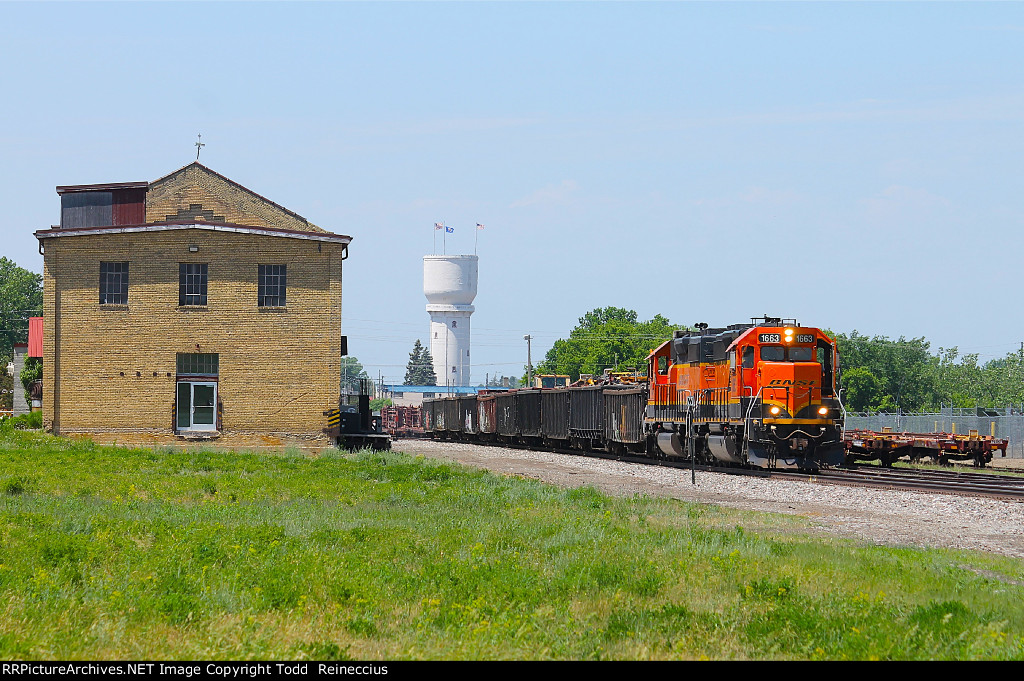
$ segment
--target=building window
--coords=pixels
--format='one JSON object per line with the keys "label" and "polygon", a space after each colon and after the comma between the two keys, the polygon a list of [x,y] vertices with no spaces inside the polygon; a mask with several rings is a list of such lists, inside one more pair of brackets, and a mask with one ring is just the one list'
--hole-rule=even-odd
{"label": "building window", "polygon": [[128,305],[129,262],[100,262],[99,304]]}
{"label": "building window", "polygon": [[179,263],[179,306],[207,306],[208,264],[192,263]]}
{"label": "building window", "polygon": [[177,353],[176,413],[175,424],[178,431],[216,431],[217,424],[216,413],[219,366],[219,355],[215,353]]}
{"label": "building window", "polygon": [[219,354],[215,353],[177,353],[177,373],[179,377],[184,376],[205,376],[203,377],[216,376],[219,374]]}
{"label": "building window", "polygon": [[286,307],[286,265],[258,265],[258,307]]}

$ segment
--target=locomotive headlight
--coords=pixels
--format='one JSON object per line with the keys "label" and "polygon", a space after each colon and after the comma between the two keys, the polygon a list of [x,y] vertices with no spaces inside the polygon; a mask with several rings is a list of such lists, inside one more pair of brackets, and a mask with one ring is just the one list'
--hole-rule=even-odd
{"label": "locomotive headlight", "polygon": [[829,411],[828,407],[823,406],[818,409],[818,411],[819,415],[823,416],[827,415]]}
{"label": "locomotive headlight", "polygon": [[770,406],[769,412],[773,415],[778,415],[781,411],[780,407],[776,406],[772,406],[771,408]]}
{"label": "locomotive headlight", "polygon": [[794,331],[793,329],[785,329],[785,342],[789,343],[793,341],[793,337]]}

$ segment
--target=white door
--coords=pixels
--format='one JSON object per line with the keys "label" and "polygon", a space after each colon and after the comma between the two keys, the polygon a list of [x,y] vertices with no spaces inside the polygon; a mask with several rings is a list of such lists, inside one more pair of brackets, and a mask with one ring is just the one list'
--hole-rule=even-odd
{"label": "white door", "polygon": [[216,430],[216,406],[217,382],[182,382],[177,383],[177,424],[178,430],[198,431],[211,431]]}

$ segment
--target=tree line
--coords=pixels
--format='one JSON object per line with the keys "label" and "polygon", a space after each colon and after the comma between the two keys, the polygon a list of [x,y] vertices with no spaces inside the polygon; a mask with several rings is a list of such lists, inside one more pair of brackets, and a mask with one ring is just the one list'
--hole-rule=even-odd
{"label": "tree line", "polygon": [[967,408],[976,407],[1000,407],[1024,404],[1024,358],[1020,352],[1012,352],[1002,357],[979,363],[979,354],[960,354],[958,348],[940,348],[936,354],[931,351],[929,342],[924,337],[908,339],[902,336],[897,339],[877,335],[872,337],[860,334],[856,330],[849,334],[826,332],[836,340],[840,354],[842,396],[847,409],[855,411],[935,411],[944,406]]}
{"label": "tree line", "polygon": [[[840,355],[840,385],[845,406],[851,411],[933,411],[945,406],[963,407],[999,407],[1024,404],[1024,352],[1012,352],[1003,357],[980,363],[978,354],[960,354],[958,348],[939,348],[938,352],[932,352],[930,343],[924,338],[866,336],[855,330],[847,334],[823,330],[837,342]],[[576,380],[582,374],[598,374],[607,369],[645,371],[647,354],[672,336],[673,330],[690,328],[657,314],[649,320],[640,320],[636,311],[615,307],[593,309],[579,319],[567,338],[557,340],[534,371],[541,374],[565,374]]]}

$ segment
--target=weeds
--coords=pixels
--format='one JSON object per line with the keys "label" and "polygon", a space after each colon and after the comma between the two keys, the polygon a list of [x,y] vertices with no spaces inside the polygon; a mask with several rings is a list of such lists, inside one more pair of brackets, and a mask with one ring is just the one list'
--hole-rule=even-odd
{"label": "weeds", "polygon": [[411,658],[1020,659],[1024,654],[1024,567],[1020,561],[975,553],[887,548],[801,536],[797,520],[658,499],[608,497],[591,488],[568,490],[388,452],[308,456],[294,450],[265,455],[230,452],[126,449],[75,442],[11,428],[0,432],[5,477],[0,482],[0,588],[6,612],[0,623],[0,658],[199,658],[209,657],[322,659]]}

